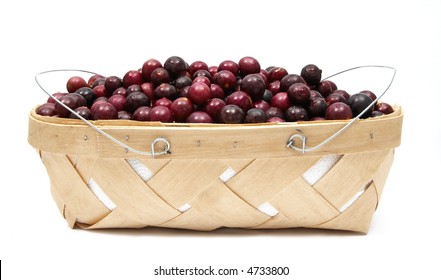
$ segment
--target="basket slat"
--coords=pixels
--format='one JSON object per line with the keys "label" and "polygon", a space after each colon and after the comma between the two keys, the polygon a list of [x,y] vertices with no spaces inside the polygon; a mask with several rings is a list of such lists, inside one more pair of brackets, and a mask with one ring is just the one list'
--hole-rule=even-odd
{"label": "basket slat", "polygon": [[[235,176],[225,184],[241,197],[256,208],[270,199],[294,180],[301,175],[321,157],[319,156],[314,156],[312,157],[304,157],[300,158],[294,157],[281,160],[276,158],[263,158],[254,160],[250,165],[240,172],[240,176]],[[261,176],[256,176],[256,174],[261,174]]]}
{"label": "basket slat", "polygon": [[123,212],[129,217],[144,224],[145,226],[152,225],[159,225],[177,216],[181,213],[166,203],[155,193],[149,188],[145,184],[127,163],[124,159],[98,159],[91,176],[98,184],[107,195],[116,205]]}
{"label": "basket slat", "polygon": [[284,189],[269,201],[274,207],[278,209],[295,224],[295,227],[310,227],[330,220],[341,213],[330,204],[302,178],[300,177],[290,185]]}
{"label": "basket slat", "polygon": [[[340,161],[327,173],[325,177],[315,184],[314,188],[328,200],[335,208],[339,209],[358,192],[366,186],[372,179],[372,174],[376,173],[379,167],[387,155],[384,151],[378,151],[376,152],[349,154],[344,155]],[[335,182],[339,182],[339,184],[335,184]]]}
{"label": "basket slat", "polygon": [[93,195],[93,194],[78,174],[76,170],[72,165],[66,155],[49,153],[42,151],[41,154],[43,162],[47,170],[52,186],[52,192],[58,207],[63,215],[67,220],[70,226],[73,226],[77,221],[78,217],[82,223],[94,224],[111,212]]}
{"label": "basket slat", "polygon": [[377,197],[375,189],[372,183],[359,199],[358,199],[347,209],[342,213],[333,219],[327,222],[314,226],[316,228],[332,229],[343,230],[347,230],[365,233],[367,233],[369,228],[370,223],[377,204]]}

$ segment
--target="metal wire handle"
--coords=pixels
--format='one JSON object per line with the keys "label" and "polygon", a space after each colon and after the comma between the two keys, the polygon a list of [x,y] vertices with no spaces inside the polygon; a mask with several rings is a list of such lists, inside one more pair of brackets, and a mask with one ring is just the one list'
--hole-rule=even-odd
{"label": "metal wire handle", "polygon": [[[43,87],[38,78],[40,76],[46,74],[57,72],[81,72],[94,75],[98,73],[85,70],[75,69],[59,69],[55,70],[50,70],[39,73],[35,75],[35,80],[38,86],[49,96],[59,104],[84,122],[96,131],[118,145],[129,151],[145,156],[151,156],[153,157],[170,153],[170,144],[168,140],[163,137],[159,137],[153,140],[151,144],[151,152],[141,151],[129,146],[115,138],[98,127],[83,117],[63,103],[56,98]],[[155,145],[159,142],[166,144],[163,150],[158,152],[155,151]]]}
{"label": "metal wire handle", "polygon": [[[389,69],[393,70],[393,74],[391,79],[387,87],[382,94],[377,97],[373,102],[354,118],[339,130],[331,136],[319,144],[313,147],[307,148],[306,145],[307,137],[299,130],[289,138],[287,143],[287,147],[291,148],[304,154],[308,152],[311,152],[320,148],[328,143],[338,136],[346,130],[356,122],[365,113],[381,98],[386,94],[393,82],[396,74],[396,70],[394,67],[378,65],[367,65],[363,66],[359,66],[347,69],[334,74],[323,79],[326,80],[346,72],[362,68],[382,68]],[[297,137],[302,143],[301,148],[295,147],[295,140]]]}

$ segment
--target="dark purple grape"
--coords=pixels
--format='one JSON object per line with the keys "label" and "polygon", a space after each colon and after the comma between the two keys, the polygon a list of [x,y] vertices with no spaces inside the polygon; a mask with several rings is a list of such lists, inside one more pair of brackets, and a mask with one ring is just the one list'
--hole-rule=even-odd
{"label": "dark purple grape", "polygon": [[[151,107],[145,106],[141,106],[136,109],[133,114],[132,117],[133,120],[142,121],[150,121],[150,113],[152,109]],[[129,112],[128,114],[130,114]]]}
{"label": "dark purple grape", "polygon": [[384,102],[380,102],[375,105],[375,111],[378,111],[384,114],[390,114],[394,112],[393,107],[389,104]]}
{"label": "dark purple grape", "polygon": [[326,97],[334,91],[337,90],[337,86],[333,82],[328,80],[323,80],[325,81],[321,81],[315,88],[323,97]]}
{"label": "dark purple grape", "polygon": [[156,99],[165,98],[172,100],[176,99],[178,95],[176,88],[174,86],[167,83],[163,83],[156,87],[154,91],[154,95]]}
{"label": "dark purple grape", "polygon": [[273,117],[277,117],[283,119],[284,119],[284,113],[280,108],[276,107],[269,107],[265,112],[267,120]]}
{"label": "dark purple grape", "polygon": [[350,96],[348,92],[344,90],[336,90],[331,93],[334,94],[332,93],[343,95],[341,96],[345,97],[346,100],[348,100]]}
{"label": "dark purple grape", "polygon": [[[66,95],[65,96],[61,96],[59,99],[59,101],[68,107],[73,110],[76,108],[77,108],[76,101],[72,96]],[[58,116],[62,118],[68,118],[71,113],[70,111],[63,106],[57,102],[56,104],[55,102],[55,111]]]}
{"label": "dark purple grape", "polygon": [[198,82],[191,85],[188,92],[188,98],[195,104],[200,106],[204,106],[208,101],[211,97],[211,90],[209,86],[204,83],[200,82]]}
{"label": "dark purple grape", "polygon": [[106,90],[108,93],[112,93],[118,88],[123,87],[123,84],[122,79],[116,76],[110,76],[105,79],[105,83],[104,83]]}
{"label": "dark purple grape", "polygon": [[240,71],[239,69],[239,65],[235,62],[230,60],[225,60],[220,63],[217,69],[219,70],[217,71],[227,70],[231,72],[236,76],[238,76]]}
{"label": "dark purple grape", "polygon": [[174,82],[174,87],[175,87],[177,92],[178,92],[183,88],[192,84],[192,79],[186,76],[180,76],[182,77],[178,77]]}
{"label": "dark purple grape", "polygon": [[280,90],[283,91],[287,92],[290,86],[296,83],[301,83],[306,84],[305,80],[299,75],[295,74],[289,74],[285,76],[280,80]]}
{"label": "dark purple grape", "polygon": [[277,80],[272,82],[268,85],[268,89],[273,95],[279,92],[280,92],[280,81]]}
{"label": "dark purple grape", "polygon": [[150,79],[152,83],[154,86],[155,87],[163,83],[170,83],[171,81],[171,77],[168,71],[164,68],[156,68],[156,69],[152,71]]}
{"label": "dark purple grape", "polygon": [[342,95],[342,94],[332,93],[326,97],[325,100],[328,106],[336,102],[342,102],[347,104],[348,102],[346,98]]}
{"label": "dark purple grape", "polygon": [[79,89],[74,93],[77,93],[83,97],[86,101],[88,106],[90,107],[95,99],[95,94],[91,88],[87,87],[83,87]]}
{"label": "dark purple grape", "polygon": [[300,106],[292,106],[288,108],[285,113],[285,120],[291,122],[303,121],[307,121],[309,120],[309,116],[308,111],[304,108]]}
{"label": "dark purple grape", "polygon": [[235,75],[231,72],[227,70],[223,70],[218,72],[213,76],[213,81],[214,83],[219,85],[224,91],[224,92],[229,93],[233,91],[236,87],[236,83],[237,83]]}
{"label": "dark purple grape", "polygon": [[310,90],[310,100],[312,100],[316,98],[321,98],[325,99],[324,98],[321,94],[321,93],[315,90]]}
{"label": "dark purple grape", "polygon": [[332,104],[327,108],[325,115],[326,120],[342,120],[351,119],[353,116],[351,109],[347,104],[341,102],[337,102]]}
{"label": "dark purple grape", "polygon": [[164,97],[162,98],[161,98],[157,100],[156,99],[152,107],[160,106],[164,106],[170,109],[172,102],[170,99]]}
{"label": "dark purple grape", "polygon": [[238,64],[241,77],[242,76],[243,77],[249,74],[259,73],[261,69],[260,63],[255,58],[248,56],[247,56],[240,59]]}
{"label": "dark purple grape", "polygon": [[115,106],[115,107],[117,110],[118,111],[124,110],[126,103],[126,97],[122,95],[112,95],[108,100],[108,102]]}
{"label": "dark purple grape", "polygon": [[54,103],[54,104],[56,103],[55,99],[57,99],[57,100],[62,96],[64,96],[68,94],[69,93],[64,93],[58,92],[51,95],[55,98],[50,97],[47,99],[47,103]]}
{"label": "dark purple grape", "polygon": [[[82,107],[79,107],[74,110],[78,115],[87,120],[89,120],[91,117],[91,112],[89,108],[85,106],[80,106]],[[78,116],[72,113],[71,113],[69,117],[69,118],[76,119],[81,119]]]}
{"label": "dark purple grape", "polygon": [[235,105],[230,104],[225,106],[222,110],[220,115],[220,119],[222,123],[231,124],[238,124],[243,122],[244,118],[244,114],[243,110],[239,107]]}
{"label": "dark purple grape", "polygon": [[218,98],[211,98],[205,106],[205,112],[206,112],[211,116],[214,121],[219,122],[220,120],[220,116],[222,109],[226,106],[226,102],[222,99]]}
{"label": "dark purple grape", "polygon": [[78,107],[87,106],[87,102],[85,98],[81,95],[77,93],[69,93],[68,96],[70,96],[74,98],[76,102],[76,107]]}
{"label": "dark purple grape", "polygon": [[273,94],[270,90],[266,89],[264,92],[263,97],[262,95],[262,100],[266,101],[268,103],[272,102],[271,101],[272,96],[273,98]]}
{"label": "dark purple grape", "polygon": [[68,92],[69,93],[70,93],[74,92],[80,88],[85,87],[89,87],[88,83],[86,82],[84,78],[78,76],[74,76],[70,78],[69,78],[66,84],[66,88]]}
{"label": "dark purple grape", "polygon": [[191,63],[188,68],[187,70],[191,76],[197,71],[200,70],[208,70],[208,66],[205,62],[201,61],[196,61],[192,63]]}
{"label": "dark purple grape", "polygon": [[134,70],[129,70],[123,77],[123,87],[127,88],[132,85],[141,85],[144,81],[144,80],[140,71]]}
{"label": "dark purple grape", "polygon": [[379,111],[376,111],[374,110],[371,115],[370,117],[372,117],[372,118],[381,116],[385,115],[385,114]]}
{"label": "dark purple grape", "polygon": [[248,123],[261,123],[266,122],[266,115],[264,111],[260,109],[255,108],[251,108],[253,109],[248,110],[246,114],[245,121],[243,122]]}
{"label": "dark purple grape", "polygon": [[149,99],[144,93],[140,92],[133,92],[127,96],[126,101],[125,110],[131,113],[133,113],[137,108],[150,105],[150,101]]}
{"label": "dark purple grape", "polygon": [[326,110],[328,106],[327,103],[324,98],[313,98],[315,99],[311,99],[308,107],[308,111],[310,116],[313,117],[324,117],[325,115]]}
{"label": "dark purple grape", "polygon": [[143,65],[141,69],[141,72],[143,77],[145,81],[150,82],[151,80],[151,75],[154,70],[158,68],[163,68],[162,63],[155,59],[148,59]]}
{"label": "dark purple grape", "polygon": [[270,104],[272,107],[276,107],[282,109],[280,110],[284,111],[290,107],[292,105],[288,96],[288,93],[284,92],[279,92],[272,97]]}
{"label": "dark purple grape", "polygon": [[126,88],[126,95],[128,95],[133,92],[141,92],[142,90],[142,88],[140,84],[133,84]]}
{"label": "dark purple grape", "polygon": [[252,106],[254,108],[260,109],[264,111],[265,112],[270,106],[270,104],[264,100],[261,100],[254,102]]}
{"label": "dark purple grape", "polygon": [[128,94],[127,95],[127,91],[124,87],[120,87],[116,89],[112,94],[113,95],[122,95],[126,97]]}
{"label": "dark purple grape", "polygon": [[157,107],[153,107],[150,112],[150,121],[157,121],[165,123],[171,122],[172,120],[172,114],[169,108],[168,108],[164,106],[155,106]]}
{"label": "dark purple grape", "polygon": [[208,78],[210,82],[211,82],[213,78],[209,71],[207,70],[200,70],[196,71],[192,76],[192,79],[194,79],[198,77],[204,77]]}
{"label": "dark purple grape", "polygon": [[223,99],[225,98],[225,94],[223,90],[219,85],[213,83],[210,85],[211,97],[212,98],[218,98]]}
{"label": "dark purple grape", "polygon": [[245,92],[251,97],[253,101],[257,101],[262,99],[263,95],[265,92],[266,88],[264,80],[257,74],[250,74],[245,76],[242,80],[240,84],[240,89]]}
{"label": "dark purple grape", "polygon": [[171,77],[176,78],[182,75],[186,71],[188,66],[186,62],[181,57],[177,56],[172,56],[167,59],[164,64],[164,68],[167,70]]}
{"label": "dark purple grape", "polygon": [[252,102],[251,98],[246,92],[242,91],[237,91],[229,95],[226,99],[226,103],[230,105],[235,105],[239,107],[244,111],[242,112],[247,112],[252,106]]}
{"label": "dark purple grape", "polygon": [[315,86],[319,84],[321,80],[321,78],[322,70],[317,67],[317,66],[313,64],[309,64],[302,68],[301,73],[302,78],[305,80],[308,85]]}
{"label": "dark purple grape", "polygon": [[288,73],[286,69],[282,67],[274,67],[269,71],[268,72],[268,82],[271,83],[275,81],[281,81]]}
{"label": "dark purple grape", "polygon": [[93,120],[102,120],[113,119],[117,119],[118,115],[118,113],[115,107],[111,104],[107,102],[101,102],[97,104],[93,111],[92,109],[91,111]]}
{"label": "dark purple grape", "polygon": [[187,117],[186,122],[189,123],[213,123],[213,119],[212,118],[208,113],[201,111],[197,111],[193,112]]}
{"label": "dark purple grape", "polygon": [[310,99],[311,96],[309,87],[305,84],[301,83],[296,83],[292,85],[291,85],[288,90],[288,96],[290,101],[295,105],[304,105],[309,103]]}
{"label": "dark purple grape", "polygon": [[193,83],[191,84],[200,82],[204,83],[209,86],[211,85],[211,83],[210,79],[204,76],[197,76],[199,77],[195,77],[192,82]]}
{"label": "dark purple grape", "polygon": [[52,116],[56,115],[55,106],[55,104],[53,103],[46,103],[41,105],[36,109],[36,113],[43,116]]}
{"label": "dark purple grape", "polygon": [[192,102],[186,97],[180,97],[176,99],[175,99],[170,106],[170,110],[172,114],[173,119],[178,122],[185,122],[188,116],[193,112],[194,108],[194,106]]}
{"label": "dark purple grape", "polygon": [[373,101],[368,95],[361,93],[356,93],[358,94],[354,94],[348,99],[348,103],[351,109],[354,116],[357,116],[367,108],[369,107],[369,109],[359,118],[364,119],[370,117],[374,109],[373,102]]}

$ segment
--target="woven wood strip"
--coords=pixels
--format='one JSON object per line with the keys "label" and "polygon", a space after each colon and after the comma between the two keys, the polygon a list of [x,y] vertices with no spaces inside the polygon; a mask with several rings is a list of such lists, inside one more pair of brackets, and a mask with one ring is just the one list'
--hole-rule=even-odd
{"label": "woven wood strip", "polygon": [[344,155],[340,160],[314,187],[320,194],[336,208],[339,209],[358,192],[368,184],[372,179],[372,175],[376,173],[379,167],[387,155],[387,152],[383,151],[375,151],[371,152],[348,154]]}
{"label": "woven wood strip", "polygon": [[304,173],[312,165],[322,157],[319,156],[314,156],[310,157],[303,157],[299,158],[295,157],[289,158],[269,158],[257,159],[225,184],[243,199],[252,205],[257,208],[263,203],[267,202],[272,197]]}
{"label": "woven wood strip", "polygon": [[394,155],[394,150],[388,150],[383,162],[378,166],[377,172],[373,174],[372,178],[374,183],[375,189],[377,193],[377,206],[384,188],[384,186],[390,170],[392,166]]}
{"label": "woven wood strip", "polygon": [[67,220],[69,225],[73,226],[78,220],[83,223],[94,224],[110,213],[109,209],[104,206],[90,190],[78,174],[76,170],[72,165],[66,155],[49,153],[42,151],[41,154],[43,162],[46,168],[51,181],[51,186],[53,195],[59,209]]}
{"label": "woven wood strip", "polygon": [[313,188],[301,177],[299,177],[291,184],[278,193],[268,202],[281,212],[292,221],[294,227],[308,227],[329,221],[341,213],[336,209]]}
{"label": "woven wood strip", "polygon": [[354,202],[351,206],[342,213],[333,219],[327,222],[315,226],[313,227],[320,228],[330,229],[347,230],[361,232],[365,233],[368,231],[371,220],[377,204],[377,197],[375,187],[373,182],[366,190],[361,197]]}
{"label": "woven wood strip", "polygon": [[188,160],[182,160],[178,159],[171,161],[165,166],[152,178],[148,181],[148,185],[161,197],[176,209],[178,209],[183,205],[191,201],[193,197],[201,193],[212,182],[218,180],[220,175],[229,167],[221,161],[215,160],[198,160],[194,159]]}
{"label": "woven wood strip", "polygon": [[107,195],[123,213],[146,226],[159,225],[179,215],[180,213],[158,197],[133,170],[124,159],[103,159],[99,158],[95,165],[91,176],[98,184]]}
{"label": "woven wood strip", "polygon": [[209,227],[201,229],[208,230],[215,224],[216,228],[223,227],[253,227],[263,223],[270,218],[266,215],[243,201],[226,187],[220,180],[214,181],[213,182],[199,194],[190,201],[191,209],[196,209],[196,211],[191,213],[199,216],[201,212],[205,216],[210,218],[211,222]]}

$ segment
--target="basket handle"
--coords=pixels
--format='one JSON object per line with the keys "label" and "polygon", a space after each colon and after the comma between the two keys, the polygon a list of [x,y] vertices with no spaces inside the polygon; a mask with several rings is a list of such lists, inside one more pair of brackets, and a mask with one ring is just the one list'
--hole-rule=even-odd
{"label": "basket handle", "polygon": [[[307,136],[304,135],[301,130],[297,130],[297,133],[290,136],[287,142],[287,147],[291,148],[304,154],[308,152],[311,152],[320,148],[328,143],[338,136],[346,130],[351,126],[381,98],[386,94],[393,82],[396,74],[396,70],[394,67],[378,65],[366,65],[364,66],[359,66],[347,69],[334,74],[323,79],[326,80],[346,72],[362,68],[383,68],[393,70],[393,74],[389,83],[386,88],[373,102],[354,118],[350,121],[344,126],[328,138],[319,144],[313,147],[306,147]],[[295,146],[295,142],[296,138],[300,139],[301,143],[301,148]]]}
{"label": "basket handle", "polygon": [[[142,151],[134,148],[120,141],[114,137],[104,131],[83,117],[60,101],[56,98],[49,92],[45,89],[39,80],[39,76],[51,73],[58,72],[80,72],[94,75],[98,73],[85,70],[73,69],[58,69],[54,70],[50,70],[39,73],[35,75],[35,80],[38,86],[49,96],[59,104],[69,111],[88,125],[92,128],[98,133],[102,135],[118,145],[129,151],[145,156],[152,156],[153,158],[156,156],[163,155],[171,153],[170,150],[171,145],[168,140],[163,137],[159,137],[153,140],[150,146],[152,151]],[[159,142],[165,143],[164,149],[160,152],[155,151],[155,145]]]}

